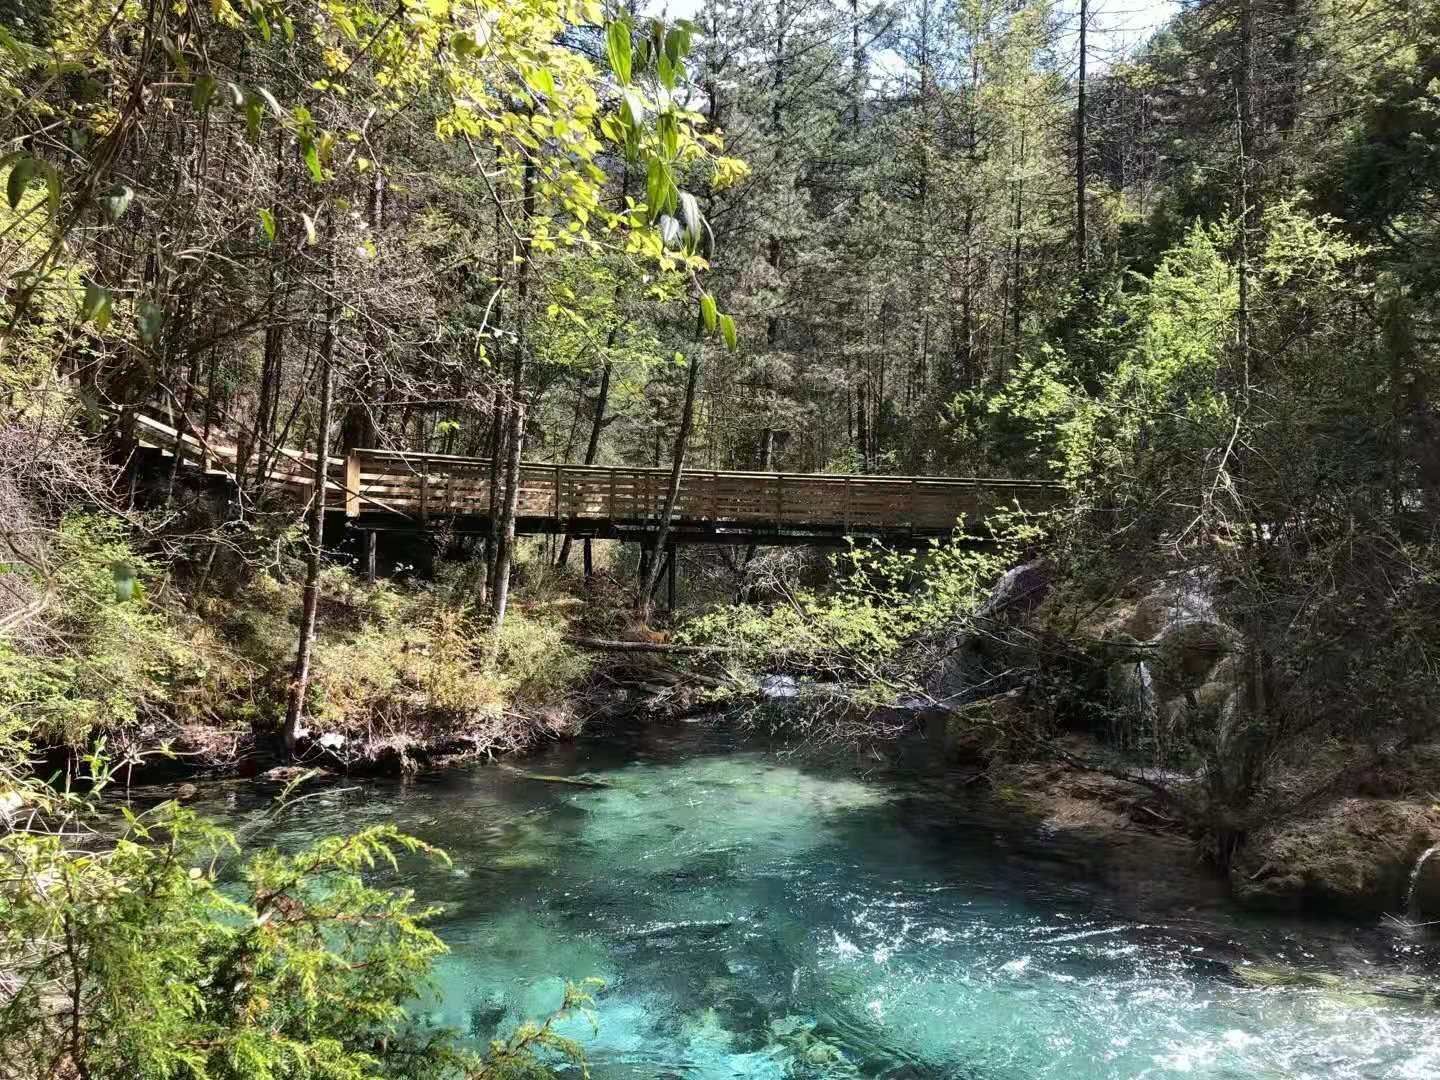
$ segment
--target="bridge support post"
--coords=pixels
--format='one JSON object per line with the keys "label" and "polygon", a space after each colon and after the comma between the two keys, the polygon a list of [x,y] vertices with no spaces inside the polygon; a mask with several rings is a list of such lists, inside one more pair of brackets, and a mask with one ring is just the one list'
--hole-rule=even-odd
{"label": "bridge support post", "polygon": [[366,580],[370,584],[375,584],[377,580],[377,536],[374,529],[364,531],[364,552]]}

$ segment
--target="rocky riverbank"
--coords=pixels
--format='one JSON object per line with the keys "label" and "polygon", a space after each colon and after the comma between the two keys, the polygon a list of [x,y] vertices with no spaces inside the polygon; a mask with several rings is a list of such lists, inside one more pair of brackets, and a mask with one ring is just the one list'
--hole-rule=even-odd
{"label": "rocky riverbank", "polygon": [[[1021,804],[1047,827],[1112,837],[1123,847],[1135,831],[1189,840],[1187,864],[1203,857],[1237,902],[1259,910],[1310,912],[1366,921],[1388,916],[1415,921],[1440,920],[1440,859],[1426,856],[1440,843],[1440,746],[1390,748],[1359,740],[1353,745],[1306,741],[1302,730],[1283,743],[1269,731],[1285,721],[1255,716],[1252,644],[1222,617],[1217,584],[1198,571],[1169,575],[1078,611],[1044,563],[1033,561],[1006,573],[977,612],[946,632],[943,660],[924,677],[925,699],[908,704],[938,756],[982,770],[984,782]],[[1257,738],[1270,740],[1262,761],[1251,746]]]}

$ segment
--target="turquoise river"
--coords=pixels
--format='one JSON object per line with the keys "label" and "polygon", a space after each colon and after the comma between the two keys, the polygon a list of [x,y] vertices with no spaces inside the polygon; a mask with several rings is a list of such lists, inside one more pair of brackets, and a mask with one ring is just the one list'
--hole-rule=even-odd
{"label": "turquoise river", "polygon": [[854,759],[824,764],[700,724],[556,746],[522,763],[534,773],[591,777],[609,786],[583,787],[540,781],[497,767],[478,767],[405,783],[372,781],[323,790],[264,827],[265,797],[251,787],[209,788],[198,807],[249,834],[249,842],[291,848],[314,836],[386,821],[446,849],[454,865],[405,865],[404,884],[446,908],[436,927],[451,949],[437,970],[437,997],[416,1007],[482,1041],[555,1006],[566,978],[599,977],[595,1028],[573,1017],[566,1032],[583,1039],[595,1078],[678,1080],[883,1077],[893,1080],[1089,1080],[1104,1077],[1440,1078],[1440,978],[1432,978],[1440,950],[1402,929],[1259,920],[1234,912],[1196,870],[1169,871],[1141,847],[1121,872],[1100,850],[934,778]]}

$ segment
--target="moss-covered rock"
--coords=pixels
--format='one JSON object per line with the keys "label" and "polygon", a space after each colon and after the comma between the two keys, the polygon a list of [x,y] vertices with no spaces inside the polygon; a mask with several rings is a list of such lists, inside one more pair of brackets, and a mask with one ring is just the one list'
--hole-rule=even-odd
{"label": "moss-covered rock", "polygon": [[1252,907],[1273,910],[1317,910],[1354,917],[1374,917],[1387,912],[1403,912],[1411,872],[1420,856],[1440,838],[1440,814],[1428,805],[1400,800],[1347,798],[1331,804],[1313,816],[1289,820],[1252,835],[1231,866],[1231,889],[1238,900]]}

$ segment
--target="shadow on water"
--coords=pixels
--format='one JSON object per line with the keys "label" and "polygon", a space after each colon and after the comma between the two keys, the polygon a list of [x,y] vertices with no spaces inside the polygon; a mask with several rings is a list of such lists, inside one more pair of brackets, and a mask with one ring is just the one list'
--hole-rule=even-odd
{"label": "shadow on water", "polygon": [[[871,761],[803,756],[776,740],[744,741],[722,728],[686,725],[553,746],[525,765],[536,773],[600,778],[609,786],[583,789],[485,768],[317,794],[262,834],[263,841],[290,848],[322,835],[386,820],[448,850],[454,866],[406,862],[405,884],[447,907],[437,928],[452,949],[437,967],[438,999],[423,1005],[429,1019],[484,1038],[557,1005],[565,978],[603,977],[597,1036],[577,1020],[597,1077],[770,1078],[883,1077],[889,1080],[1213,1076],[1399,1077],[1440,1075],[1440,1036],[1423,987],[1405,1000],[1385,999],[1376,979],[1414,988],[1432,958],[1413,942],[1304,924],[1244,919],[1215,904],[1167,906],[1185,879],[1158,906],[1142,887],[1119,893],[1104,850],[1090,841],[1049,834],[994,802],[937,791],[933,779],[879,768]],[[233,787],[202,798],[201,809],[236,826],[263,812],[263,794]],[[1325,972],[1325,979],[1247,978],[1261,971]]]}

